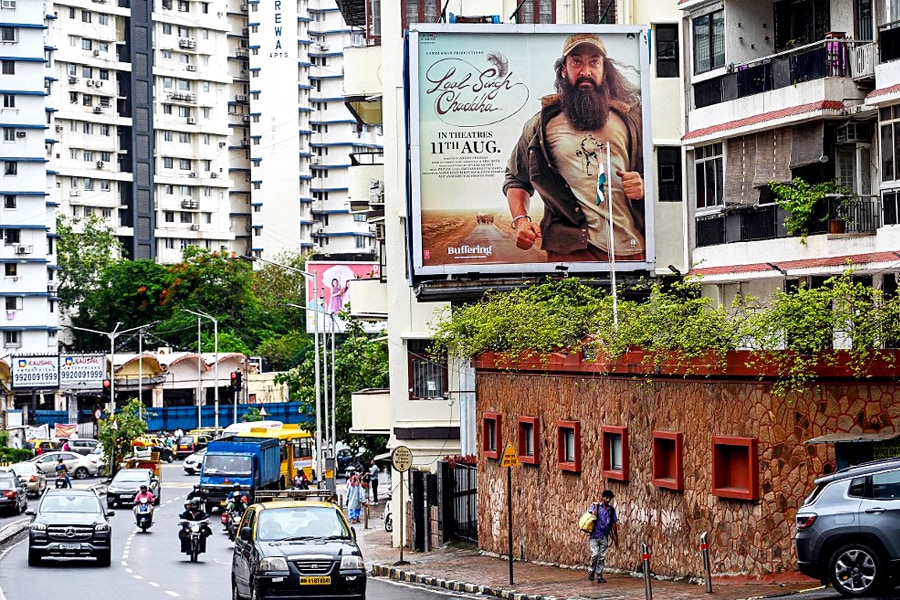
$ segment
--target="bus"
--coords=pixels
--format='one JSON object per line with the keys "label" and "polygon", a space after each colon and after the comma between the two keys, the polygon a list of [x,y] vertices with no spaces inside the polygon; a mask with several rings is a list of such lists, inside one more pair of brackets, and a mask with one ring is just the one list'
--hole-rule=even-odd
{"label": "bus", "polygon": [[278,439],[281,457],[281,479],[279,483],[279,489],[286,489],[290,487],[292,479],[298,470],[302,470],[309,481],[313,481],[314,466],[313,461],[313,448],[314,442],[311,433],[302,429],[296,424],[284,424],[280,427],[254,427],[229,437],[237,441],[255,438],[263,438]]}

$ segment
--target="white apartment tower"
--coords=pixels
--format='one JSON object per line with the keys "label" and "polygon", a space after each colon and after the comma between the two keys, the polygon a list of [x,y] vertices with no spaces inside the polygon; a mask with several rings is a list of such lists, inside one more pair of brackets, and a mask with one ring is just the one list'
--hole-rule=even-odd
{"label": "white apartment tower", "polygon": [[53,151],[55,132],[49,125],[53,119],[53,102],[47,102],[46,94],[54,85],[52,74],[46,68],[44,29],[52,20],[46,17],[44,3],[19,0],[1,0],[0,6],[0,148],[0,221],[2,276],[0,289],[5,315],[0,322],[0,355],[55,352],[57,347],[57,312],[55,298],[55,219],[57,198],[53,194],[55,176],[48,166],[48,152]]}

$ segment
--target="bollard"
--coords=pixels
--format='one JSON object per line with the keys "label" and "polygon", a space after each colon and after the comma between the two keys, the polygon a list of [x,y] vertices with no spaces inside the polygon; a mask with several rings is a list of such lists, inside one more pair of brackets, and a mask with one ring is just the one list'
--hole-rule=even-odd
{"label": "bollard", "polygon": [[706,593],[712,593],[711,568],[709,554],[709,548],[707,536],[708,532],[703,532],[701,535],[701,549],[703,564],[706,576]]}
{"label": "bollard", "polygon": [[641,543],[642,552],[643,570],[644,578],[645,596],[647,600],[652,600],[652,593],[650,575],[650,553],[648,545],[645,543]]}

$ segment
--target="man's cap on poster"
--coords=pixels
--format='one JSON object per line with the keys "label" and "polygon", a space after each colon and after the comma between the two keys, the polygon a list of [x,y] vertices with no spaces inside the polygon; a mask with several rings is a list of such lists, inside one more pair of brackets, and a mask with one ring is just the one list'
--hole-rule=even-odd
{"label": "man's cap on poster", "polygon": [[575,50],[578,46],[587,45],[592,47],[599,51],[604,57],[607,56],[606,46],[598,35],[586,33],[578,33],[572,35],[567,38],[563,48],[563,56],[567,56]]}

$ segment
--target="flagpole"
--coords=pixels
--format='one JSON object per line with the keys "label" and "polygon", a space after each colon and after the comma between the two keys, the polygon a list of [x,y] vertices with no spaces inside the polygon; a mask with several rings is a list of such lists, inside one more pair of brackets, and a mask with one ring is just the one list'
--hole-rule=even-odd
{"label": "flagpole", "polygon": [[613,204],[611,178],[613,173],[611,167],[611,161],[610,144],[608,141],[605,145],[606,149],[607,177],[606,179],[609,183],[606,194],[608,202],[607,208],[608,216],[609,249],[608,253],[610,268],[610,279],[614,327],[617,332],[618,330],[617,299],[617,289],[615,263],[615,254],[613,220]]}

